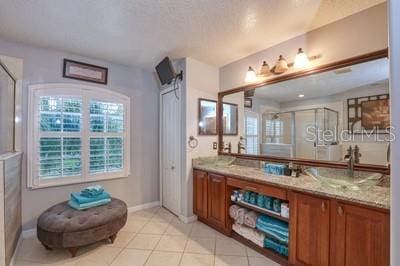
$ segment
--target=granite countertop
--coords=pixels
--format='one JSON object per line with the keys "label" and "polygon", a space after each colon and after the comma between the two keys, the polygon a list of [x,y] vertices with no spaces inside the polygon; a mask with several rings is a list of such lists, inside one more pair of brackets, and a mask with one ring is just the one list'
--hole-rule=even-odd
{"label": "granite countertop", "polygon": [[311,193],[317,195],[328,197],[380,208],[385,209],[390,209],[390,188],[388,185],[384,186],[374,186],[367,189],[357,191],[346,189],[338,189],[324,185],[310,176],[302,174],[298,178],[269,174],[265,173],[260,167],[247,165],[245,164],[238,165],[234,163],[230,165],[217,165],[209,161],[205,161],[201,158],[193,160],[193,168],[216,173],[245,180],[253,181],[287,189]]}

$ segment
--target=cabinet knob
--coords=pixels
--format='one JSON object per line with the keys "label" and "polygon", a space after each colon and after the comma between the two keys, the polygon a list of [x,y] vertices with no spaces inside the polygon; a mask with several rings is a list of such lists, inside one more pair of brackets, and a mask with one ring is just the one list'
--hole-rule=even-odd
{"label": "cabinet knob", "polygon": [[322,212],[325,212],[326,210],[326,206],[325,202],[322,202],[321,207]]}
{"label": "cabinet knob", "polygon": [[342,206],[339,206],[338,209],[338,213],[341,217],[344,213]]}

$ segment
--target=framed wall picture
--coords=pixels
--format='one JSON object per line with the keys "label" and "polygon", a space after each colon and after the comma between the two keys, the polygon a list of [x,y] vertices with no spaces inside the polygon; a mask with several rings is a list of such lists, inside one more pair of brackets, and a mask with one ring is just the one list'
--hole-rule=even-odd
{"label": "framed wall picture", "polygon": [[245,98],[244,101],[244,107],[247,108],[252,108],[252,98]]}
{"label": "framed wall picture", "polygon": [[347,100],[347,119],[348,129],[350,133],[355,134],[362,134],[366,130],[374,130],[378,133],[388,133],[386,129],[390,127],[390,115],[389,98],[389,94],[379,94],[381,95],[376,95],[353,98]]}
{"label": "framed wall picture", "polygon": [[68,78],[91,82],[102,84],[106,85],[108,78],[108,69],[104,67],[89,64],[81,62],[71,60],[67,59],[64,59],[63,66],[63,77]]}

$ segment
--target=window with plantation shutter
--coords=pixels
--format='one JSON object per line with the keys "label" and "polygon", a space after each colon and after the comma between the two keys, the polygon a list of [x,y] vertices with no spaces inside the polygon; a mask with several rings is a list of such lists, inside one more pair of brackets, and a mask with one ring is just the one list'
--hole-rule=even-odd
{"label": "window with plantation shutter", "polygon": [[96,87],[67,84],[30,85],[29,92],[29,129],[30,135],[28,139],[28,185],[33,188],[92,181],[113,178],[126,177],[129,173],[129,150],[130,131],[129,120],[130,100],[127,96]]}

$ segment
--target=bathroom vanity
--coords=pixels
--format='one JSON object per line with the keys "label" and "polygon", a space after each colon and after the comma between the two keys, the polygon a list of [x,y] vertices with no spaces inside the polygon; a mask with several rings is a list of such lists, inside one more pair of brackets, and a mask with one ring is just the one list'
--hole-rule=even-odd
{"label": "bathroom vanity", "polygon": [[[339,189],[325,185],[313,177],[303,174],[297,177],[282,176],[267,174],[259,167],[239,165],[234,163],[198,159],[193,161],[193,186],[194,202],[193,209],[199,220],[214,228],[224,234],[230,236],[283,265],[383,265],[389,265],[389,253],[390,249],[389,236],[390,194],[388,185],[376,185],[364,190]],[[271,216],[289,223],[289,254],[287,258],[267,249],[259,247],[232,230],[233,221],[229,215],[229,207],[236,203],[231,201],[230,194],[237,189],[252,191],[276,198],[288,203],[290,210],[289,219],[275,214]],[[265,213],[261,210],[246,206],[257,213]]]}

